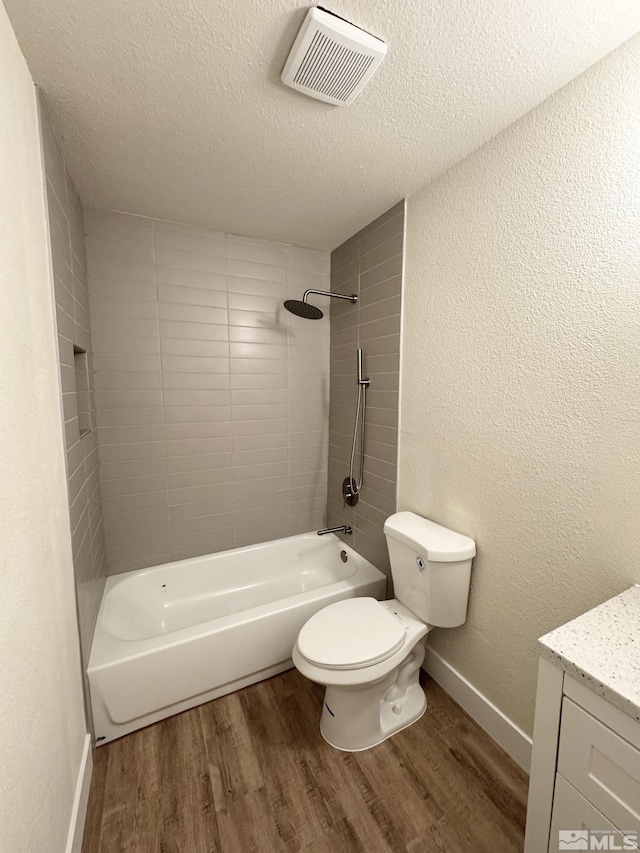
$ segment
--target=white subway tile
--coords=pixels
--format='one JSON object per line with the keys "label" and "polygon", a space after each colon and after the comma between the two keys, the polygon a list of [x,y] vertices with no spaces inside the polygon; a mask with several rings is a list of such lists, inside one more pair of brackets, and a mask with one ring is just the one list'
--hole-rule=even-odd
{"label": "white subway tile", "polygon": [[264,265],[277,266],[283,268],[286,263],[286,247],[282,244],[252,240],[246,240],[230,237],[227,242],[227,257],[234,260],[247,261]]}
{"label": "white subway tile", "polygon": [[183,406],[179,407],[165,407],[165,424],[177,423],[215,421],[231,421],[231,407],[222,407],[200,406],[192,407]]}
{"label": "white subway tile", "polygon": [[173,338],[194,340],[219,341],[217,340],[226,341],[229,337],[229,330],[227,325],[222,325],[203,322],[174,321],[160,320],[160,334],[162,338]]}
{"label": "white subway tile", "polygon": [[158,246],[156,250],[156,264],[182,270],[191,270],[208,273],[222,274],[226,273],[226,262],[224,254],[220,255],[205,253],[196,253]]}
{"label": "white subway tile", "polygon": [[286,282],[286,273],[284,265],[280,266],[274,266],[266,264],[234,259],[230,258],[227,262],[227,271],[229,275],[257,279],[262,279],[270,281],[282,282]]}
{"label": "white subway tile", "polygon": [[86,239],[87,258],[92,272],[105,263],[111,263],[112,261],[150,265],[154,265],[154,247],[145,234],[139,236],[131,235],[130,239],[125,240],[108,238],[103,235],[96,235],[89,233]]}
{"label": "white subway tile", "polygon": [[230,357],[238,359],[279,359],[284,361],[287,356],[287,348],[285,344],[270,344],[230,342]]}
{"label": "white subway tile", "polygon": [[[97,213],[90,216],[89,241],[96,397],[101,467],[108,524],[108,555],[113,567],[148,565],[169,555],[175,559],[261,539],[300,530],[319,526],[326,513],[318,495],[326,491],[328,428],[317,429],[328,418],[329,320],[311,325],[285,312],[284,298],[300,298],[306,287],[329,288],[328,254],[253,239],[209,233],[201,229],[133,217]],[[315,304],[327,311],[328,300],[320,296]],[[75,300],[87,302],[81,287]]]}
{"label": "white subway tile", "polygon": [[130,241],[138,242],[145,240],[149,245],[153,245],[153,220],[149,218],[127,214],[92,209],[84,212],[84,218],[85,230],[90,238],[109,240]]}
{"label": "white subway tile", "polygon": [[159,302],[159,316],[161,320],[180,321],[184,321],[203,324],[221,324],[225,325],[227,322],[227,310],[223,308],[167,302]]}
{"label": "white subway tile", "polygon": [[210,389],[214,390],[230,388],[230,377],[228,373],[189,373],[171,372],[167,371],[162,376],[163,387],[166,389],[185,390],[190,389]]}
{"label": "white subway tile", "polygon": [[184,373],[229,373],[229,359],[221,357],[214,357],[178,356],[168,355],[162,354],[162,367],[165,372]]}
{"label": "white subway tile", "polygon": [[213,256],[217,259],[224,259],[227,251],[226,239],[217,235],[211,236],[187,232],[164,227],[157,223],[155,230],[156,245],[158,249],[158,264],[166,263],[161,259],[160,250],[175,250],[187,256],[197,256],[202,255]]}
{"label": "white subway tile", "polygon": [[205,357],[225,358],[229,356],[229,345],[227,341],[169,338],[163,338],[161,342],[161,351],[163,355],[171,355]]}
{"label": "white subway tile", "polygon": [[156,271],[158,286],[165,284],[170,285],[225,292],[227,288],[227,278],[224,271],[219,273],[196,270],[185,270],[172,267],[167,267],[160,265],[156,265]]}
{"label": "white subway tile", "polygon": [[208,288],[160,284],[158,288],[159,300],[174,303],[214,307],[227,308],[227,295],[225,291],[219,291]]}

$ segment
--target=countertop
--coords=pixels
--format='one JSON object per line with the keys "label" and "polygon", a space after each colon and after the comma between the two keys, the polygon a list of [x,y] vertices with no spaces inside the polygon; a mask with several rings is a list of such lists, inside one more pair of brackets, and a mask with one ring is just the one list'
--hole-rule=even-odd
{"label": "countertop", "polygon": [[563,669],[626,713],[640,720],[640,585],[636,585],[540,638],[541,655]]}

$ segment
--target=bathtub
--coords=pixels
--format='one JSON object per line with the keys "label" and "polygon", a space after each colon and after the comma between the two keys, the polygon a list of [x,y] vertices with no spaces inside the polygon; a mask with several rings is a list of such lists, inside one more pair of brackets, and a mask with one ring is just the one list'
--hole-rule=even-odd
{"label": "bathtub", "polygon": [[310,533],[113,576],[107,581],[97,621],[88,670],[96,743],[102,744],[175,714],[276,674],[293,666],[291,656],[296,637],[304,623],[318,610],[338,600],[358,596],[385,597],[386,578],[379,570],[332,534],[321,536]]}

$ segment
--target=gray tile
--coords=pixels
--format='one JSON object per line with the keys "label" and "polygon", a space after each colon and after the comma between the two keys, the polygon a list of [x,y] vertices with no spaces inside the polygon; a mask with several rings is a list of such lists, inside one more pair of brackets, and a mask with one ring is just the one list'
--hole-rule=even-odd
{"label": "gray tile", "polygon": [[367,289],[395,277],[402,275],[402,255],[398,254],[365,271],[361,272],[360,277],[360,292],[362,293]]}
{"label": "gray tile", "polygon": [[156,458],[164,458],[165,452],[165,446],[163,441],[151,441],[146,442],[105,445],[100,446],[99,453],[101,464],[116,462],[133,461],[138,461]]}
{"label": "gray tile", "polygon": [[166,491],[167,487],[167,478],[165,474],[156,474],[148,476],[130,477],[121,479],[103,480],[101,483],[101,490],[103,499],[116,498],[129,495],[137,495],[145,493],[162,493]]}
{"label": "gray tile", "polygon": [[132,408],[110,409],[101,409],[96,411],[96,420],[98,427],[138,425],[163,423],[163,410],[159,407],[153,408]]}
{"label": "gray tile", "polygon": [[187,453],[166,458],[166,468],[169,474],[189,471],[210,469],[212,468],[220,470],[231,467],[232,463],[231,453],[219,452],[208,453],[192,454]]}
{"label": "gray tile", "polygon": [[230,436],[219,436],[215,437],[175,440],[166,440],[166,452],[167,458],[183,456],[194,457],[212,454],[221,454],[225,455],[224,464],[229,464],[227,460],[226,454],[231,452],[232,445]]}
{"label": "gray tile", "polygon": [[146,301],[150,301],[156,304],[157,296],[157,288],[155,280],[140,281],[122,276],[116,278],[94,275],[88,275],[88,289],[90,299],[101,298],[119,298]]}
{"label": "gray tile", "polygon": [[[187,489],[193,487],[216,487],[224,483],[232,483],[233,479],[233,468],[230,466],[226,467],[220,467],[203,469],[191,471],[175,472],[169,473],[168,478],[168,484],[174,500],[179,503],[184,501],[177,493],[180,489]],[[213,495],[217,491],[213,489]]]}
{"label": "gray tile", "polygon": [[103,498],[102,503],[102,507],[105,518],[110,515],[167,506],[168,503],[166,491],[148,491],[150,492],[107,498]]}
{"label": "gray tile", "polygon": [[232,408],[220,406],[215,407],[207,406],[197,406],[193,407],[181,406],[179,407],[165,407],[164,414],[166,424],[177,423],[188,423],[218,421],[229,421],[231,417]]}
{"label": "gray tile", "polygon": [[164,424],[151,424],[149,425],[102,427],[98,427],[98,440],[100,445],[152,441],[164,441]]}
{"label": "gray tile", "polygon": [[[90,298],[95,302],[94,322],[97,417],[107,522],[107,555],[112,570],[130,568],[201,553],[290,532],[289,497],[294,497],[296,532],[323,519],[328,429],[316,429],[328,416],[329,320],[313,329],[285,313],[281,300],[310,286],[328,290],[328,254],[200,231],[195,228],[118,215],[93,213],[89,225]],[[161,530],[155,517],[138,514],[163,509],[167,500],[172,508],[170,530]],[[155,235],[155,261],[148,270],[151,228]],[[70,272],[62,256],[63,288]],[[144,522],[138,532],[132,526],[136,517]],[[74,304],[87,327],[89,317]],[[75,297],[87,301],[82,286]],[[268,537],[263,521],[270,520]]]}
{"label": "gray tile", "polygon": [[120,480],[128,478],[133,478],[158,475],[166,475],[167,467],[167,463],[165,458],[151,458],[134,461],[118,462],[100,462],[100,477],[101,483],[112,480]]}
{"label": "gray tile", "polygon": [[375,223],[370,227],[368,227],[362,235],[360,243],[361,247],[361,254],[364,255],[378,246],[385,243],[395,237],[402,236],[404,231],[404,217],[401,210],[398,214],[384,221],[380,224]]}
{"label": "gray tile", "polygon": [[94,334],[91,340],[91,347],[95,355],[106,354],[113,354],[125,360],[127,356],[157,356],[160,352],[160,342],[158,337],[142,337]]}
{"label": "gray tile", "polygon": [[[168,494],[170,506],[182,506],[186,504],[209,502],[225,499],[224,505],[226,510],[228,499],[233,497],[233,483],[229,480],[221,479],[220,483],[206,483],[200,486],[186,486],[182,489],[170,489]],[[231,468],[225,468],[219,473],[222,478],[231,476]]]}
{"label": "gray tile", "polygon": [[243,495],[234,495],[234,506],[236,510],[242,510],[275,505],[284,506],[289,506],[289,489],[287,483],[279,488],[273,489],[269,489],[263,492],[250,493]]}
{"label": "gray tile", "polygon": [[183,423],[164,424],[165,436],[166,440],[178,440],[193,439],[212,438],[231,435],[232,429],[232,425],[230,421],[217,421],[191,422],[188,421]]}
{"label": "gray tile", "polygon": [[162,375],[158,372],[121,372],[99,372],[94,375],[94,387],[96,391],[154,390],[162,388]]}
{"label": "gray tile", "polygon": [[290,522],[288,517],[278,521],[272,521],[264,524],[246,525],[240,524],[236,526],[236,547],[246,546],[272,539],[286,537],[290,535]]}

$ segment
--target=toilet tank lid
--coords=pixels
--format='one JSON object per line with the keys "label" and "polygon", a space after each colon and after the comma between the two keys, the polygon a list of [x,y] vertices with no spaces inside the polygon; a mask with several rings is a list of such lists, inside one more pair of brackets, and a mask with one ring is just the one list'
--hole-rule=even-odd
{"label": "toilet tank lid", "polygon": [[476,553],[475,541],[471,538],[408,511],[395,513],[387,519],[384,526],[384,532],[386,536],[397,540],[410,547],[414,548],[420,555],[433,562],[452,562],[461,561],[474,557]]}

